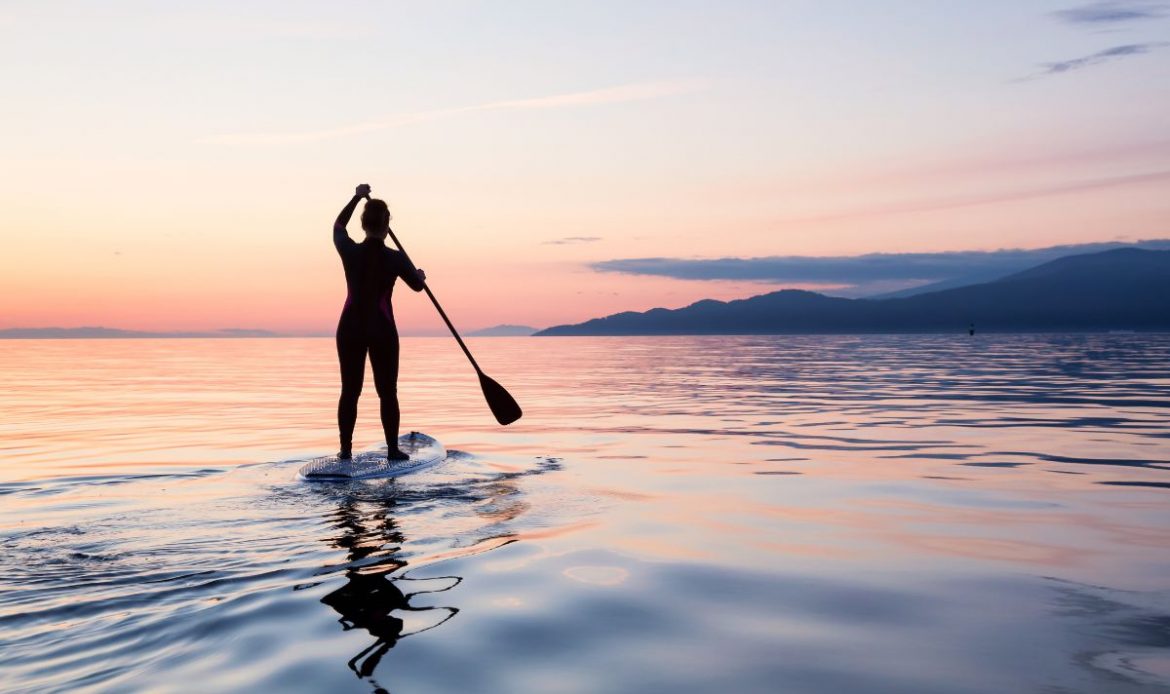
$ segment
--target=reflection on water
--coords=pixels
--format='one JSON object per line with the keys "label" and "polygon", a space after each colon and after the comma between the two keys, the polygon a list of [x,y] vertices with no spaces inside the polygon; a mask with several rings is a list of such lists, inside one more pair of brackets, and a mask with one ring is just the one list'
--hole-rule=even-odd
{"label": "reflection on water", "polygon": [[[371,677],[385,654],[402,638],[438,627],[459,612],[455,607],[415,607],[410,604],[411,597],[423,593],[445,592],[463,580],[454,576],[448,585],[429,589],[421,588],[407,595],[398,586],[398,582],[415,580],[403,576],[393,581],[389,575],[406,566],[406,562],[395,558],[398,547],[405,541],[391,514],[396,503],[395,497],[391,496],[373,503],[373,508],[364,511],[356,498],[345,498],[331,519],[332,525],[343,533],[330,541],[330,545],[347,551],[349,564],[345,571],[346,583],[320,599],[342,616],[338,621],[345,630],[364,629],[376,640],[346,663],[360,678]],[[442,612],[437,622],[409,633],[402,633],[406,623],[394,612]],[[387,544],[394,545],[388,552],[384,549]],[[428,579],[432,582],[443,579]]]}
{"label": "reflection on water", "polygon": [[[526,419],[503,430],[494,424],[457,345],[438,339],[403,340],[403,426],[437,435],[454,454],[441,465],[398,480],[341,485],[297,483],[298,462],[332,450],[336,384],[330,340],[0,341],[0,681],[2,691],[775,692],[1157,692],[1170,687],[1170,336],[960,336],[501,339],[477,341],[476,357],[526,405]],[[363,404],[356,441],[376,446],[379,426],[372,402]]]}

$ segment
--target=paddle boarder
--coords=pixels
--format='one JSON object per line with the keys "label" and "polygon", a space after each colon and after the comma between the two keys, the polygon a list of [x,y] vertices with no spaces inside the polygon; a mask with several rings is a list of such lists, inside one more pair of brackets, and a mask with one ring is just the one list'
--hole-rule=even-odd
{"label": "paddle boarder", "polygon": [[[425,288],[426,273],[415,267],[404,253],[386,247],[384,242],[390,230],[391,215],[384,201],[370,198],[371,188],[367,183],[356,187],[354,196],[338,215],[333,230],[334,245],[342,260],[347,288],[347,296],[336,331],[336,344],[342,382],[337,414],[340,443],[339,459],[352,458],[352,438],[357,416],[357,405],[363,386],[366,356],[370,358],[376,390],[380,400],[381,421],[391,460],[405,460],[410,457],[397,448],[400,413],[397,395],[397,383],[399,364],[399,340],[393,315],[391,297],[396,279],[401,278],[412,290],[419,292]],[[360,220],[366,238],[358,244],[348,235],[347,226],[359,202],[367,200]]]}

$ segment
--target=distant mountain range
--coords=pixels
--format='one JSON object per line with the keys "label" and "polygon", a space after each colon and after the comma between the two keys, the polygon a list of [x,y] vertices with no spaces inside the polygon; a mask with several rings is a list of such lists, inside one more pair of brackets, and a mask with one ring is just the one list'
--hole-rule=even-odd
{"label": "distant mountain range", "polygon": [[497,337],[528,336],[532,335],[538,331],[537,328],[521,325],[504,324],[473,331],[468,333],[468,336],[479,337]]}
{"label": "distant mountain range", "polygon": [[1151,239],[1131,243],[1105,242],[1074,244],[1027,250],[1007,250],[987,253],[995,262],[988,263],[986,258],[976,258],[969,269],[960,275],[941,280],[899,290],[867,295],[863,298],[877,299],[898,298],[972,285],[988,283],[1051,261],[1070,256],[1092,254],[1123,248],[1139,248],[1147,250],[1170,250],[1170,239]]}
{"label": "distant mountain range", "polygon": [[675,310],[659,308],[644,312],[625,312],[572,325],[555,326],[536,333],[541,336],[578,335],[759,334],[927,332],[960,332],[973,323],[977,330],[1013,332],[1038,331],[1170,330],[1170,251],[1124,248],[1095,253],[1064,257],[994,281],[897,298],[844,299],[801,290],[785,290],[729,302],[706,300]]}

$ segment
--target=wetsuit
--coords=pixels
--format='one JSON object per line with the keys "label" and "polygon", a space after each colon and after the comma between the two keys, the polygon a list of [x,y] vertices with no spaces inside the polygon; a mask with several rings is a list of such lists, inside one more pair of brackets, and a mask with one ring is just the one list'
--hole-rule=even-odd
{"label": "wetsuit", "polygon": [[342,384],[338,407],[338,424],[342,454],[350,454],[357,413],[357,403],[363,386],[366,354],[370,357],[377,393],[380,399],[381,422],[390,452],[396,448],[400,415],[397,397],[397,384],[399,357],[399,341],[392,310],[391,297],[395,281],[400,276],[414,291],[421,291],[425,285],[404,253],[387,248],[381,239],[369,238],[358,244],[349,237],[346,226],[360,198],[355,196],[338,217],[334,227],[334,244],[342,260],[348,292],[336,332],[336,341]]}

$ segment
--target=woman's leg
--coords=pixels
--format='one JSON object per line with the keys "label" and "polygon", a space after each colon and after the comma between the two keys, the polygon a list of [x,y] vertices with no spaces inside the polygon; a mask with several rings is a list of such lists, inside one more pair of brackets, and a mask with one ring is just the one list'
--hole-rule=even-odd
{"label": "woman's leg", "polygon": [[397,394],[397,382],[399,366],[399,343],[396,333],[392,336],[386,336],[370,345],[370,359],[373,370],[375,384],[380,401],[381,420],[390,458],[405,457],[400,455],[396,456],[398,435],[400,423],[400,412]]}
{"label": "woman's leg", "polygon": [[357,417],[357,406],[363,383],[367,348],[364,340],[355,335],[350,335],[339,329],[336,339],[342,386],[338,404],[337,416],[340,442],[340,457],[349,457],[352,453],[352,439]]}

